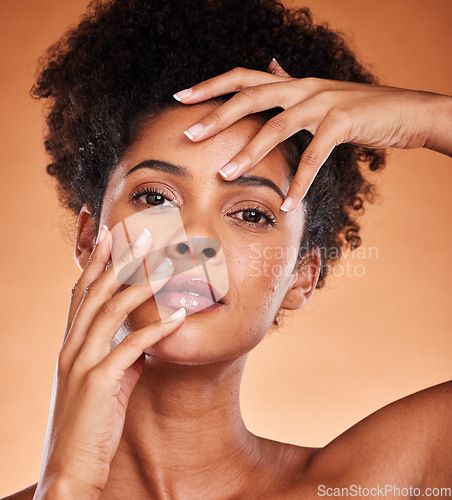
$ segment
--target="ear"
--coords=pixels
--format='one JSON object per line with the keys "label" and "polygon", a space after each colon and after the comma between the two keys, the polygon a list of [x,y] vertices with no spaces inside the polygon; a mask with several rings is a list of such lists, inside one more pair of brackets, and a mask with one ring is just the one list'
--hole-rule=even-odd
{"label": "ear", "polygon": [[291,284],[282,302],[280,307],[284,309],[293,310],[298,309],[306,305],[309,301],[316,287],[320,274],[322,264],[320,250],[316,247],[307,253],[299,264],[291,279]]}
{"label": "ear", "polygon": [[96,233],[96,224],[95,220],[91,215],[93,210],[91,204],[85,203],[82,207],[79,214],[77,222],[75,247],[74,250],[74,257],[78,267],[82,270],[84,269],[95,245]]}

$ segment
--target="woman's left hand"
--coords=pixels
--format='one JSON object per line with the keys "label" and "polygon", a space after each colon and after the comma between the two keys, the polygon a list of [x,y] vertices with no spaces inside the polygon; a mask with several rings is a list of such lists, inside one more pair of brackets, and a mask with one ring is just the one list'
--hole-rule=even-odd
{"label": "woman's left hand", "polygon": [[272,149],[300,130],[308,130],[314,137],[301,157],[298,169],[289,189],[281,210],[293,210],[304,197],[321,166],[326,161],[334,147],[342,143],[350,143],[371,148],[413,148],[424,147],[452,156],[452,97],[430,92],[408,90],[400,88],[314,78],[291,78],[274,59],[269,67],[269,73],[241,68],[237,68],[175,94],[175,98],[185,104],[193,104],[236,91],[238,93],[184,132],[191,141],[198,142],[211,137],[247,115],[276,107],[284,108],[282,112],[268,121],[250,142],[227,164],[219,172],[226,180],[233,180],[252,168]]}

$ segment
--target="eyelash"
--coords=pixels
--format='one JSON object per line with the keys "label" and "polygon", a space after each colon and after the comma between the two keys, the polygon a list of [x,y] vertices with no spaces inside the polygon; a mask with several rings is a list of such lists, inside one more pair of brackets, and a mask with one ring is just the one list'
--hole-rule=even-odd
{"label": "eyelash", "polygon": [[139,188],[134,192],[129,195],[129,198],[133,201],[134,201],[140,198],[145,195],[149,194],[154,195],[158,195],[164,198],[169,201],[171,201],[165,192],[161,191],[158,189],[154,187],[142,187],[140,188]]}
{"label": "eyelash", "polygon": [[[255,223],[247,221],[240,219],[242,224],[254,227],[261,227],[265,225],[272,226],[278,223],[275,218],[269,213],[264,209],[258,206],[244,208],[234,213],[247,212],[255,212],[259,215],[264,217],[266,221],[265,223]],[[157,195],[162,197],[169,201],[171,201],[166,193],[154,187],[143,187],[138,189],[134,192],[129,195],[129,197],[133,202],[145,195],[151,194],[152,195]]]}

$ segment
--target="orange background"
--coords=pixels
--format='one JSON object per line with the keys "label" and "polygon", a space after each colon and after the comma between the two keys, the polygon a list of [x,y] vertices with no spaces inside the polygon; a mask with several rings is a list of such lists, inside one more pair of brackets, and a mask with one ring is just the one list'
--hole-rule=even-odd
{"label": "orange background", "polygon": [[[251,354],[244,379],[242,395],[244,417],[250,429],[267,437],[308,445],[321,446],[371,412],[400,397],[451,378],[452,322],[450,301],[452,225],[451,218],[452,159],[428,150],[391,150],[387,170],[378,176],[382,201],[368,210],[363,223],[363,259],[349,257],[334,277],[323,290],[315,292],[312,302],[269,337]],[[57,205],[56,196],[47,179],[41,134],[43,120],[40,106],[28,96],[38,56],[84,11],[87,0],[25,0],[11,3],[3,0],[0,5],[1,66],[1,135],[1,266],[0,433],[0,497],[38,481],[54,368],[64,329],[70,290],[80,274],[73,257],[71,220]],[[450,0],[365,0],[309,0],[304,2],[286,1],[287,5],[310,5],[317,21],[326,20],[350,36],[357,53],[389,85],[452,94],[452,67],[450,63],[452,7]]]}

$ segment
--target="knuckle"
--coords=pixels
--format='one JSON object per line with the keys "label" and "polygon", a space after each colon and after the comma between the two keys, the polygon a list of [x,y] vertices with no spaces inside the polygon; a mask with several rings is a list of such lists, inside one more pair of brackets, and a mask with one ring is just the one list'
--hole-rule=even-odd
{"label": "knuckle", "polygon": [[109,315],[115,312],[117,309],[115,302],[112,298],[103,303],[100,309],[100,313],[103,315]]}
{"label": "knuckle", "polygon": [[216,111],[212,111],[209,115],[209,120],[213,126],[219,126],[222,122],[222,118],[220,114]]}
{"label": "knuckle", "polygon": [[302,158],[302,162],[304,165],[311,166],[317,166],[319,161],[319,156],[316,152],[309,150],[308,150],[303,153]]}
{"label": "knuckle", "polygon": [[132,333],[129,333],[121,342],[128,346],[133,347],[139,346],[140,345],[138,336],[136,334]]}
{"label": "knuckle", "polygon": [[93,281],[87,286],[84,295],[84,297],[93,297],[97,295],[100,291],[100,287],[101,288],[98,282],[97,281]]}
{"label": "knuckle", "polygon": [[239,95],[247,100],[253,100],[257,98],[259,93],[259,91],[254,87],[247,87],[241,90],[240,89]]}
{"label": "knuckle", "polygon": [[346,109],[341,108],[343,109],[332,108],[328,113],[328,117],[332,122],[337,124],[343,127],[347,127],[351,125],[352,121],[351,113]]}
{"label": "knuckle", "polygon": [[303,83],[309,88],[313,90],[318,88],[321,82],[322,81],[318,78],[314,77],[307,77],[303,79]]}
{"label": "knuckle", "polygon": [[236,67],[231,70],[231,74],[235,77],[239,78],[239,79],[245,75],[247,70],[245,68],[241,67]]}
{"label": "knuckle", "polygon": [[330,89],[324,89],[319,91],[318,96],[319,100],[324,104],[326,103],[330,106],[332,106],[336,100],[337,94],[338,93],[334,90]]}
{"label": "knuckle", "polygon": [[270,120],[266,123],[265,127],[271,131],[276,133],[279,134],[285,130],[287,126],[287,124],[284,118],[280,117],[275,117]]}

